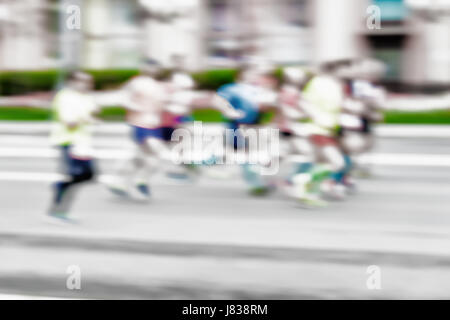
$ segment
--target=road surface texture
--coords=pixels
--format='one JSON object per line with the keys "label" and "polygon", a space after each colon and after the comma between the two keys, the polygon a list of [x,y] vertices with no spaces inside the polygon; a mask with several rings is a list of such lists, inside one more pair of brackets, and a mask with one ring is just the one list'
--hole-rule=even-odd
{"label": "road surface texture", "polygon": [[[179,299],[296,299],[371,298],[375,299],[450,298],[450,166],[445,161],[403,165],[396,162],[372,166],[372,177],[358,180],[358,192],[344,201],[331,203],[327,209],[306,210],[277,191],[266,198],[253,198],[246,193],[246,187],[232,168],[223,168],[231,173],[228,178],[216,179],[207,175],[190,184],[182,184],[157,176],[152,186],[153,196],[149,204],[116,198],[101,183],[88,185],[80,190],[73,208],[73,215],[79,219],[79,224],[66,226],[50,224],[44,217],[51,196],[50,185],[56,171],[56,159],[47,151],[48,147],[45,136],[1,132],[0,137],[0,298],[15,297]],[[450,155],[450,141],[448,137],[406,138],[384,138],[379,139],[375,154],[389,154],[406,160],[413,157],[419,163],[422,155],[433,155],[444,160]],[[77,266],[81,272],[81,290],[69,290],[66,286],[69,266]],[[107,147],[123,146],[124,137],[110,137],[106,135],[98,138],[97,143]],[[372,289],[369,266],[378,266],[381,289]],[[111,159],[101,159],[98,164],[102,174],[110,174],[116,163]]]}

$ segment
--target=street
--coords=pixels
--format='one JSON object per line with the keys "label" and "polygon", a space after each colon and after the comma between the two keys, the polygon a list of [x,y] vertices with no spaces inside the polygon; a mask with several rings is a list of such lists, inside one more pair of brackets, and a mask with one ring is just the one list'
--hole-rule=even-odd
{"label": "street", "polygon": [[[422,138],[379,137],[374,154],[391,154],[393,159],[415,159],[412,163],[372,164],[372,177],[358,180],[358,192],[341,202],[332,202],[328,208],[308,210],[301,207],[278,191],[265,198],[254,198],[247,194],[245,185],[233,168],[223,169],[231,172],[228,178],[216,179],[207,175],[192,184],[180,184],[158,175],[152,184],[153,196],[149,204],[117,198],[100,183],[81,188],[72,212],[80,220],[79,224],[66,226],[48,224],[44,216],[51,197],[50,185],[55,176],[57,162],[43,134],[8,134],[0,134],[0,191],[2,202],[0,216],[0,296],[143,299],[266,299],[373,298],[377,299],[450,298],[450,199],[449,195],[450,165],[444,162],[450,154],[449,138],[430,137]],[[78,266],[81,271],[81,290],[66,289],[68,266]],[[127,147],[125,134],[120,133],[118,137],[101,136],[95,142],[106,148]],[[372,290],[367,286],[369,265],[380,267],[381,288]],[[103,177],[111,174],[117,162],[106,157],[97,163]],[[424,154],[444,161],[426,161],[417,165]]]}

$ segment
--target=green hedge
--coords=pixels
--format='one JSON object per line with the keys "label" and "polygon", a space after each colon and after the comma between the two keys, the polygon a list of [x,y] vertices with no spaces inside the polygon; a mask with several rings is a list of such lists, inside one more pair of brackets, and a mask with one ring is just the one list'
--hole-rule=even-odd
{"label": "green hedge", "polygon": [[0,107],[0,121],[46,121],[51,119],[51,114],[50,110],[46,109],[42,109],[27,107]]}
{"label": "green hedge", "polygon": [[[56,89],[60,80],[64,78],[64,73],[58,70],[47,70],[43,71],[10,71],[0,72],[0,95],[4,96],[25,94],[26,93],[40,91],[50,91]],[[125,69],[115,70],[85,70],[93,76],[95,84],[95,89],[99,90],[113,88],[118,86],[139,73],[138,69]],[[223,85],[234,81],[237,74],[237,70],[231,69],[223,69],[219,70],[214,70],[198,72],[192,74],[193,78],[197,82],[199,89],[209,89],[214,90]],[[166,70],[162,75],[167,77],[170,73],[170,70]]]}
{"label": "green hedge", "polygon": [[126,69],[122,70],[86,70],[93,76],[96,90],[101,90],[119,86],[128,80],[135,75],[139,74],[139,71],[135,69],[131,69],[127,70]]}
{"label": "green hedge", "polygon": [[[0,107],[0,121],[47,121],[52,119],[52,112],[48,109],[41,109],[23,106],[24,107]],[[208,109],[200,109],[194,111],[192,115],[193,120],[209,122],[222,122],[224,119],[219,111]],[[120,107],[104,107],[100,114],[100,118],[106,121],[124,121],[126,112],[124,108]]]}
{"label": "green hedge", "polygon": [[[14,71],[0,72],[0,94],[5,96],[22,94],[39,91],[50,91],[57,88],[58,84],[65,74],[58,70],[48,70],[44,71]],[[119,85],[138,73],[138,70],[87,70],[94,78],[96,89],[105,89]]]}
{"label": "green hedge", "polygon": [[384,123],[393,124],[450,124],[450,109],[448,110],[420,111],[409,112],[407,111],[384,111]]}
{"label": "green hedge", "polygon": [[26,93],[36,91],[49,91],[55,88],[61,75],[57,70],[48,70],[46,71],[14,71],[0,72],[0,95],[6,96],[11,95],[25,94]]}
{"label": "green hedge", "polygon": [[237,70],[231,69],[223,69],[221,70],[213,70],[201,72],[193,73],[192,76],[196,82],[199,89],[212,90],[216,90],[221,86],[225,84],[234,82],[237,75]]}
{"label": "green hedge", "polygon": [[[450,124],[450,110],[440,110],[438,111],[416,112],[394,111],[384,111],[384,123],[391,124]],[[46,109],[41,109],[26,107],[0,107],[0,121],[10,120],[13,121],[45,121],[51,119],[51,111]],[[192,118],[195,120],[209,122],[222,122],[224,119],[219,111],[209,109],[202,109],[193,111]],[[125,110],[120,107],[112,107],[103,108],[100,117],[106,121],[124,121],[125,117]],[[273,118],[274,112],[270,111],[263,114],[262,122],[267,123]]]}
{"label": "green hedge", "polygon": [[[8,71],[0,72],[0,95],[5,96],[23,94],[30,92],[43,91],[50,91],[55,89],[60,81],[64,76],[64,72],[57,70],[47,70],[43,71]],[[107,69],[105,70],[84,70],[93,76],[95,84],[95,89],[100,90],[117,87],[139,73],[138,69]],[[215,90],[225,84],[234,82],[238,74],[237,69],[219,69],[191,73],[199,89],[210,90]],[[172,71],[165,70],[161,73],[161,77],[168,77]],[[276,70],[275,75],[281,79],[282,69],[280,68]]]}
{"label": "green hedge", "polygon": [[[52,119],[52,112],[48,109],[40,109],[23,106],[25,107],[0,107],[0,121],[4,121],[8,120],[13,121],[46,121]],[[211,109],[196,109],[192,114],[192,119],[194,120],[208,122],[222,122],[226,120],[219,111]],[[100,118],[106,121],[124,121],[126,112],[124,108],[111,106],[103,108],[100,114]],[[273,112],[267,112],[263,117],[263,122],[268,122],[272,118]]]}
{"label": "green hedge", "polygon": [[[39,91],[47,91],[54,90],[64,75],[58,70],[45,70],[43,71],[8,71],[0,72],[0,95],[5,96],[22,94]],[[386,111],[384,123],[401,124],[450,124],[450,110],[444,110],[442,111],[410,112],[400,111]],[[132,77],[138,74],[138,69],[125,69],[115,70],[85,70],[94,76],[95,88],[99,90],[113,88],[119,86]],[[193,73],[192,75],[197,84],[199,89],[205,89],[214,90],[223,85],[234,81],[238,73],[236,69],[221,69]],[[51,119],[50,112],[46,110],[24,107],[0,107],[0,120],[10,120],[39,121]],[[195,111],[193,115],[194,119],[211,122],[219,122],[223,120],[222,116],[217,111],[204,109]],[[102,116],[105,120],[112,121],[123,121],[125,112],[122,108],[116,107],[103,108]],[[264,122],[270,121],[273,113],[268,112],[264,117]],[[276,70],[276,76],[281,77],[281,68]],[[162,76],[169,76],[170,70],[165,70]]]}

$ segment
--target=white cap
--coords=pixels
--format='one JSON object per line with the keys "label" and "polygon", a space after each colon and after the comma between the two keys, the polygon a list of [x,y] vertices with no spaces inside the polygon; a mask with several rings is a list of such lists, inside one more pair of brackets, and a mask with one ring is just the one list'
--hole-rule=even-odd
{"label": "white cap", "polygon": [[306,72],[300,68],[292,67],[287,67],[283,69],[283,75],[286,81],[293,84],[298,85],[302,83],[305,80],[306,76]]}
{"label": "white cap", "polygon": [[195,83],[191,76],[187,74],[180,73],[176,73],[172,75],[171,83],[174,85],[176,89],[186,89],[184,90],[192,89],[195,87]]}

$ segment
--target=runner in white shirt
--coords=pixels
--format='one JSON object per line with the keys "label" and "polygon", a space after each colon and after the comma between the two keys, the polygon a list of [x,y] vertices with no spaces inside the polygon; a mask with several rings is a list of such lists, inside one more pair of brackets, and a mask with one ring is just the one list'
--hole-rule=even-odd
{"label": "runner in white shirt", "polygon": [[327,204],[322,198],[323,191],[321,187],[326,186],[328,181],[332,181],[333,174],[340,172],[345,166],[345,161],[337,139],[341,110],[344,99],[344,92],[342,84],[336,76],[336,72],[343,66],[340,61],[326,63],[321,71],[313,76],[304,86],[301,92],[299,101],[301,109],[306,115],[307,121],[302,124],[302,129],[306,131],[309,145],[312,147],[311,154],[311,161],[300,170],[300,172],[292,177],[292,181],[294,189],[293,195],[302,203],[309,207],[323,206]]}
{"label": "runner in white shirt", "polygon": [[212,92],[195,92],[188,77],[178,78],[177,82],[166,82],[158,81],[153,78],[159,72],[161,67],[155,62],[150,62],[145,65],[140,75],[133,78],[120,90],[119,103],[125,106],[127,110],[127,122],[131,127],[133,140],[135,144],[136,152],[130,160],[124,162],[117,171],[114,180],[108,186],[111,191],[120,196],[130,196],[142,200],[148,200],[150,196],[149,177],[159,169],[166,171],[177,172],[185,170],[173,161],[174,154],[171,150],[170,145],[172,134],[177,126],[177,118],[184,115],[189,114],[192,106],[207,107],[215,107],[230,117],[237,117],[241,115],[233,110],[226,101]]}
{"label": "runner in white shirt", "polygon": [[70,221],[67,215],[73,194],[74,187],[80,183],[92,180],[95,174],[93,161],[92,136],[92,126],[94,122],[94,114],[99,110],[93,99],[88,92],[92,87],[92,79],[90,75],[80,72],[73,72],[69,76],[65,87],[55,95],[52,105],[54,116],[54,121],[51,132],[51,140],[52,144],[60,149],[62,154],[62,160],[64,167],[64,171],[66,178],[54,184],[54,195],[49,213],[51,217],[66,221]]}

